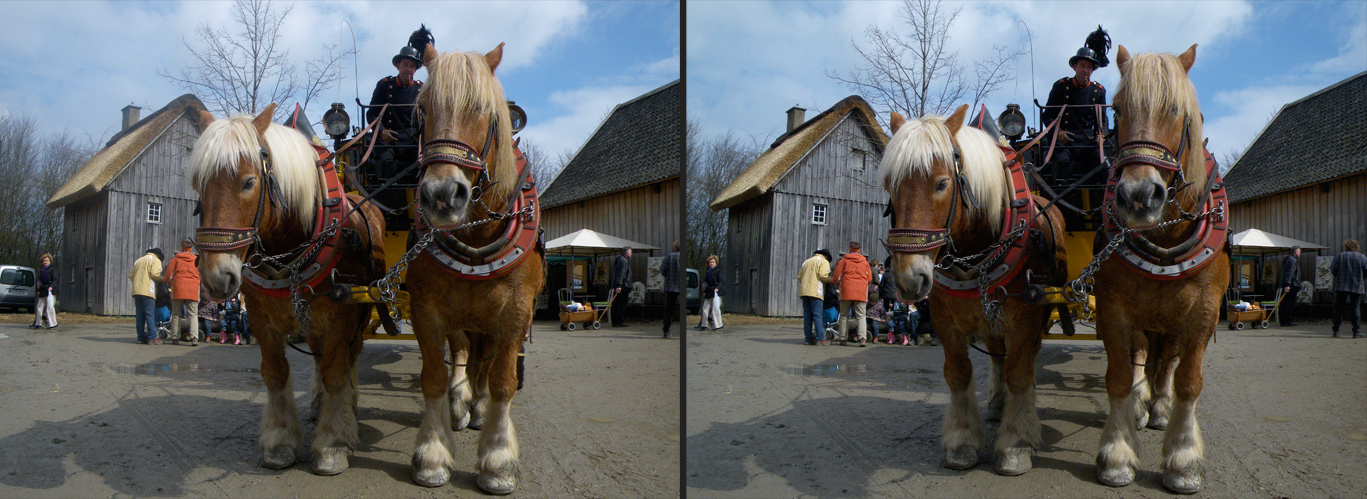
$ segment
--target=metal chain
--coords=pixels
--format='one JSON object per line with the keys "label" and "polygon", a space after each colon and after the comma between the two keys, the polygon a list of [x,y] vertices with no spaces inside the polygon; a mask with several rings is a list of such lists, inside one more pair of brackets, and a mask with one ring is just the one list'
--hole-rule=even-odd
{"label": "metal chain", "polygon": [[[1000,332],[1004,323],[1004,312],[1000,301],[989,297],[988,287],[990,283],[989,274],[989,267],[996,262],[997,258],[994,254],[992,258],[985,258],[976,265],[969,266],[978,274],[978,292],[980,296],[984,318],[994,332]],[[1029,224],[1023,219],[1019,219],[1013,230],[1000,240],[979,253],[965,257],[955,257],[948,254],[949,263],[936,263],[936,269],[947,269],[955,265],[959,265],[994,253],[1021,236],[1029,228]]]}

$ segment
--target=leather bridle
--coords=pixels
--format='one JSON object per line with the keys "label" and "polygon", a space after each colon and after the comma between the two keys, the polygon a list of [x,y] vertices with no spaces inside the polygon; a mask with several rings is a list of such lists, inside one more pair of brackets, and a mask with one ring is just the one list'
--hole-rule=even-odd
{"label": "leather bridle", "polygon": [[263,143],[260,147],[260,155],[262,166],[262,178],[259,192],[257,209],[251,226],[243,228],[223,227],[196,227],[195,245],[199,250],[207,252],[230,252],[255,245],[260,248],[259,227],[264,215],[265,205],[268,197],[274,197],[276,203],[283,203],[283,199],[278,190],[279,188],[270,165],[270,153]]}
{"label": "leather bridle", "polygon": [[494,141],[497,119],[497,115],[491,112],[485,141],[481,150],[477,153],[473,147],[459,140],[451,139],[434,139],[423,143],[421,152],[419,177],[421,181],[430,165],[439,164],[451,164],[460,168],[478,171],[479,175],[476,186],[472,186],[471,201],[475,201],[479,199],[484,189],[493,184],[488,175],[488,164],[486,159]]}
{"label": "leather bridle", "polygon": [[[910,254],[936,250],[934,257],[938,263],[940,257],[941,247],[948,247],[951,253],[956,251],[949,230],[955,218],[957,206],[961,197],[966,206],[970,204],[975,208],[978,204],[963,176],[959,149],[955,144],[953,154],[953,181],[955,185],[952,190],[949,210],[945,221],[940,228],[931,229],[909,228],[889,228],[887,239],[884,243],[885,248],[892,253]],[[895,215],[892,201],[890,201],[885,215]]]}

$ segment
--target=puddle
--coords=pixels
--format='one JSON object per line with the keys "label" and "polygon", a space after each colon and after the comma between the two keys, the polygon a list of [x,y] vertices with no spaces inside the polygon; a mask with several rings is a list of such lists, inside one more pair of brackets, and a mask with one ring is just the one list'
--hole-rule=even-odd
{"label": "puddle", "polygon": [[608,418],[591,417],[587,419],[592,422],[601,423],[609,423],[614,422],[616,420]]}
{"label": "puddle", "polygon": [[1360,433],[1351,433],[1347,435],[1348,439],[1356,441],[1367,441],[1367,435]]}
{"label": "puddle", "polygon": [[1,333],[0,334],[0,339],[5,339],[9,338],[9,336],[5,334]]}
{"label": "puddle", "polygon": [[259,373],[259,368],[221,368],[202,366],[196,363],[173,363],[169,364],[163,363],[134,364],[126,363],[116,364],[93,363],[89,365],[94,369],[119,374],[136,375],[169,375],[175,373],[183,373],[187,372],[196,373],[220,372],[225,373]]}
{"label": "puddle", "polygon": [[875,369],[863,364],[815,364],[811,365],[789,364],[781,369],[788,374],[806,376],[823,376],[836,375],[842,373],[861,373],[870,372],[914,374],[936,374],[940,371],[920,368],[906,369]]}

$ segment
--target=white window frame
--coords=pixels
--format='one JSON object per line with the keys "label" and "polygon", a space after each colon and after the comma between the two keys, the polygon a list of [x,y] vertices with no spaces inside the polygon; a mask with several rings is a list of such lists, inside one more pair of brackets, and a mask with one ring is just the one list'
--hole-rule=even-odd
{"label": "white window frame", "polygon": [[811,219],[811,223],[815,225],[825,225],[828,218],[829,210],[828,205],[819,203],[813,203]]}
{"label": "white window frame", "polygon": [[147,207],[147,223],[156,224],[161,224],[163,220],[164,205],[163,203],[153,202],[149,201]]}

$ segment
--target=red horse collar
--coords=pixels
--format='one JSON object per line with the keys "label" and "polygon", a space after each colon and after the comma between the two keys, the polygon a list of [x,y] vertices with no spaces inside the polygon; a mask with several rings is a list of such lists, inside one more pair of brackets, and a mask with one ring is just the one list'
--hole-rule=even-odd
{"label": "red horse collar", "polygon": [[[281,298],[290,297],[290,269],[297,269],[302,275],[300,287],[314,289],[329,276],[340,260],[341,230],[334,230],[330,236],[318,241],[317,236],[322,233],[331,225],[341,226],[345,224],[350,205],[332,162],[326,161],[319,165],[324,179],[325,199],[319,207],[309,246],[299,251],[297,256],[289,262],[277,263],[266,261],[255,267],[247,266],[242,273],[244,283],[267,296]],[[320,158],[327,150],[315,145],[315,149],[320,150]]]}
{"label": "red horse collar", "polygon": [[[427,245],[422,253],[459,278],[475,280],[491,279],[506,276],[521,265],[538,245],[540,237],[539,223],[540,209],[537,190],[525,157],[515,145],[516,164],[519,180],[516,184],[505,212],[510,215],[506,221],[508,226],[493,243],[477,248],[462,243],[450,231],[438,230],[431,244]],[[420,215],[415,222],[415,231],[421,236],[433,230]]]}
{"label": "red horse collar", "polygon": [[[1001,246],[987,257],[989,265],[981,272],[986,272],[989,281],[987,289],[993,289],[1015,278],[1021,271],[1028,231],[1023,230],[1013,236],[1013,231],[1021,224],[1034,225],[1038,211],[1028,187],[1021,163],[1017,160],[1015,150],[1000,146],[1007,158],[1003,165],[1009,170],[1008,187],[1012,192],[1012,199],[1009,205],[1010,212],[1002,224],[1002,235],[998,241]],[[954,265],[949,268],[936,268],[934,287],[956,298],[979,298],[979,273],[970,268]]]}
{"label": "red horse collar", "polygon": [[[1209,213],[1208,217],[1198,215],[1193,222],[1197,224],[1197,229],[1185,242],[1170,248],[1160,248],[1136,233],[1130,233],[1125,238],[1125,244],[1115,250],[1127,268],[1145,277],[1162,280],[1182,279],[1194,275],[1214,261],[1213,257],[1223,249],[1228,233],[1228,218],[1225,212],[1228,207],[1227,195],[1214,158],[1207,149],[1204,153],[1208,181],[1207,190],[1196,207],[1197,213]],[[1102,229],[1103,237],[1108,241],[1122,231],[1112,216],[1106,215]],[[1113,206],[1118,175],[1112,175],[1107,185],[1102,206]]]}

